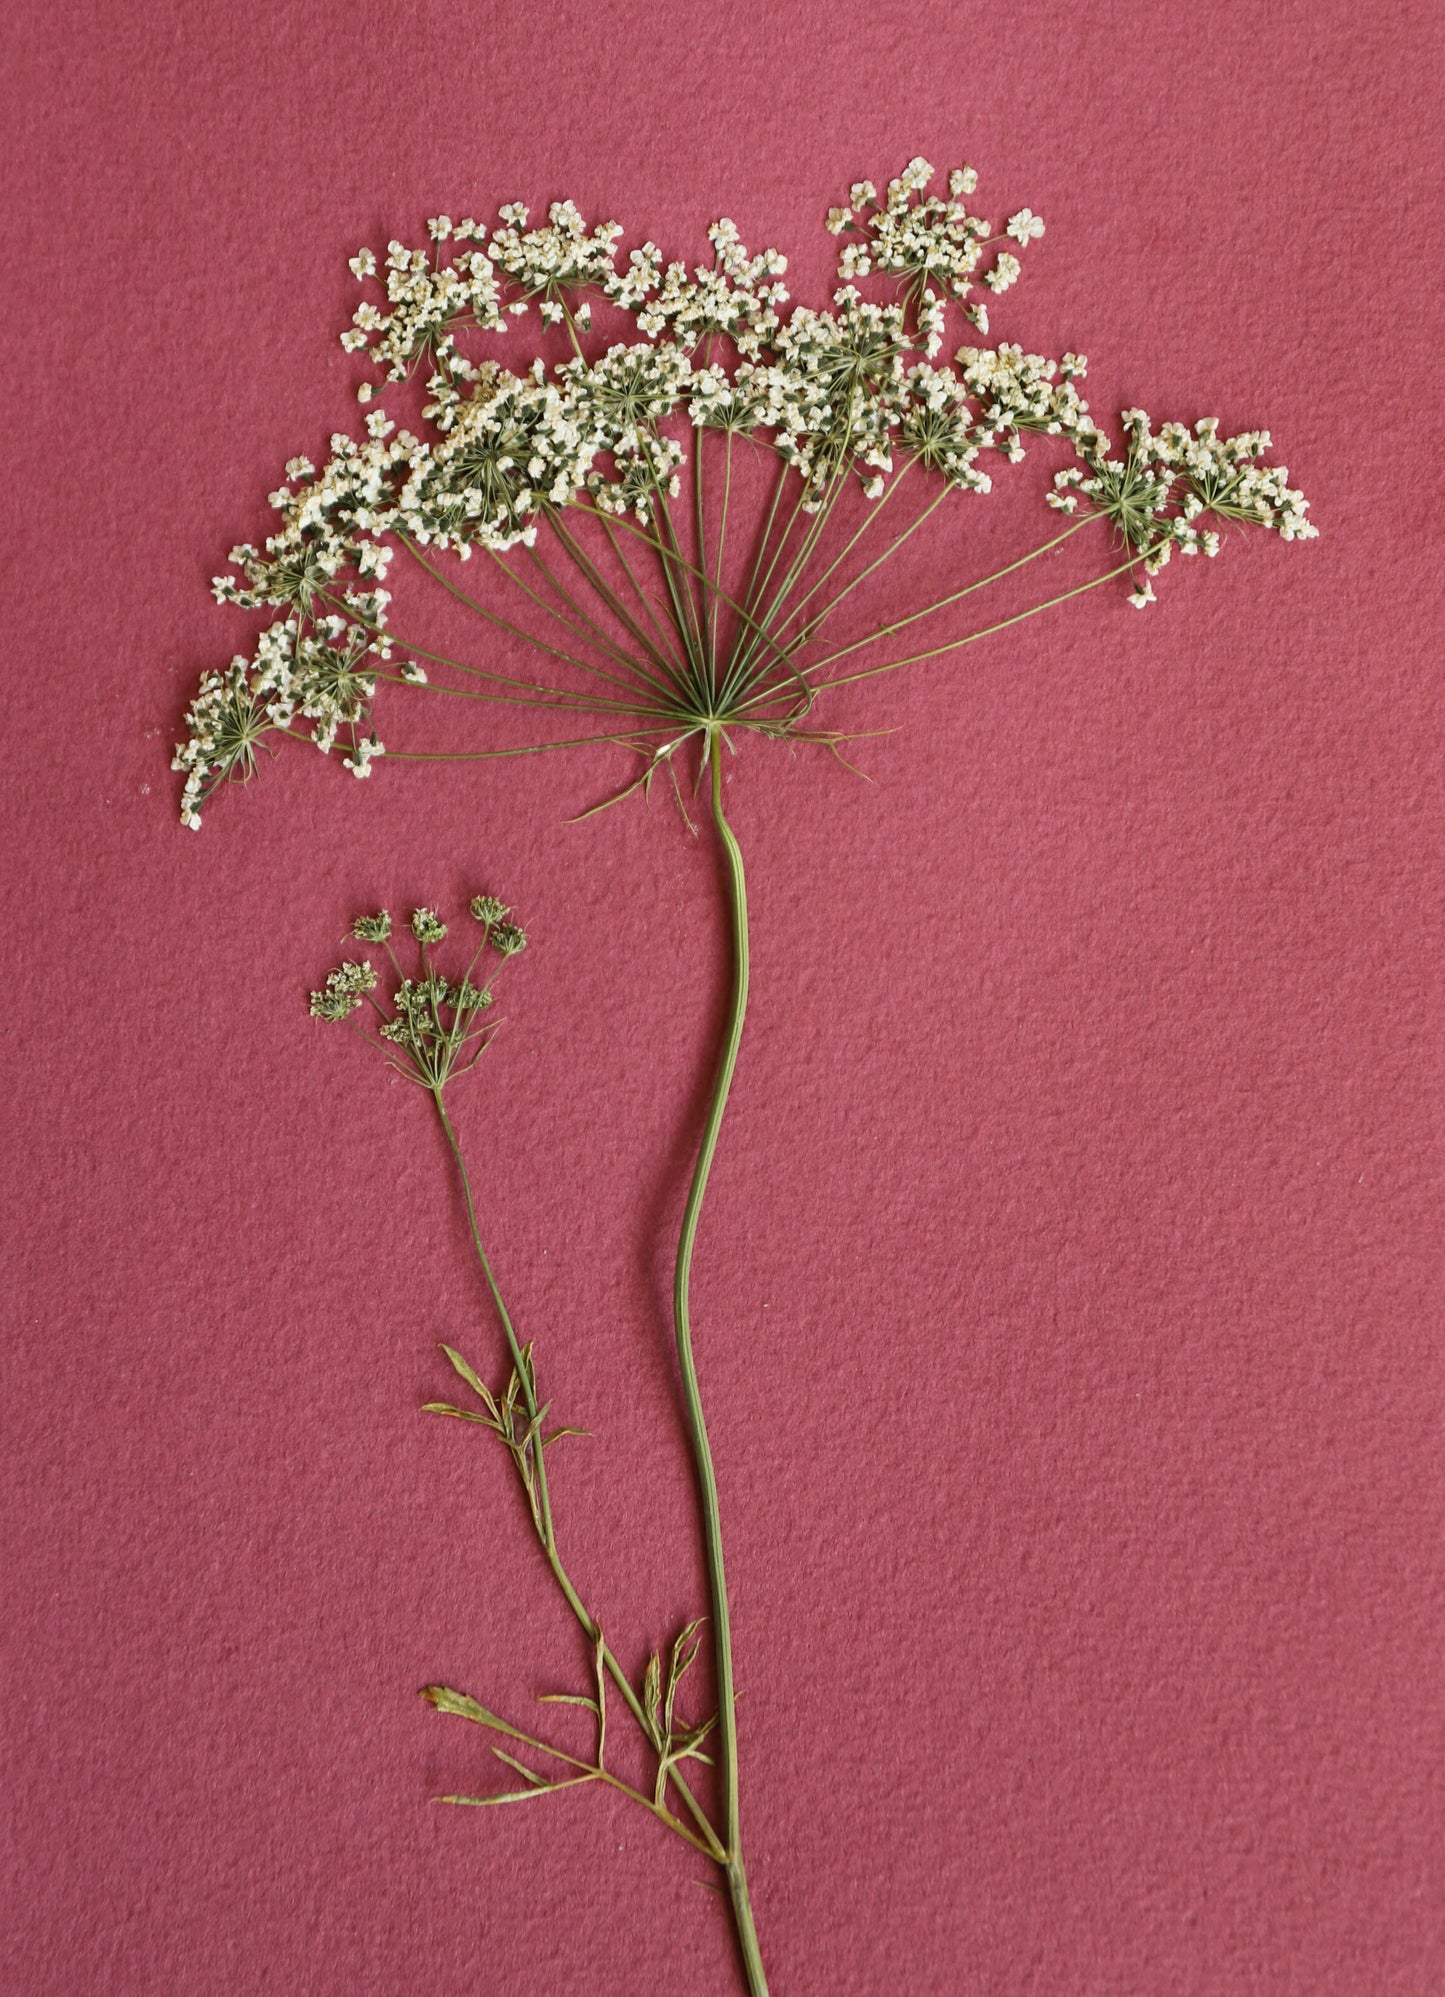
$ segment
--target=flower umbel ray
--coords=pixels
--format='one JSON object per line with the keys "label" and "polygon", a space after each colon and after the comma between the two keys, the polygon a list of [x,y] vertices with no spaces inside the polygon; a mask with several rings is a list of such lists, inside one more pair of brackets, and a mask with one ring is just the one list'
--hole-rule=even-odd
{"label": "flower umbel ray", "polygon": [[[381,370],[358,394],[426,392],[408,427],[370,405],[360,437],[338,432],[322,467],[297,456],[271,499],[279,524],[262,546],[238,545],[217,598],[268,616],[251,652],[202,677],[176,757],[189,825],[227,778],[250,778],[268,735],[305,739],[366,779],[380,757],[514,754],[601,741],[640,751],[646,773],[717,728],[835,743],[816,710],[841,658],[871,652],[848,680],[942,656],[1017,619],[985,615],[959,630],[954,608],[1061,545],[1057,528],[985,574],[955,574],[972,511],[1035,441],[1066,457],[1046,497],[1077,528],[1101,519],[1093,573],[1076,587],[1039,590],[1024,612],[1036,615],[1117,576],[1140,608],[1172,555],[1217,555],[1225,522],[1307,540],[1316,531],[1262,429],[1223,436],[1215,420],[1153,427],[1142,410],[1124,411],[1122,449],[1096,423],[1080,391],[1086,361],[977,342],[1045,227],[1027,206],[1000,231],[972,210],[977,174],[959,167],[937,193],[930,164],[916,158],[882,191],[861,179],[827,221],[843,242],[837,291],[823,310],[789,300],[779,252],[749,253],[727,219],[711,227],[709,262],[667,262],[652,241],[624,253],[619,223],[588,224],[573,202],[555,202],[539,227],[515,201],[493,223],[434,217],[425,246],[358,252],[351,267],[367,292],[342,343]],[[376,719],[387,703],[478,702],[495,724],[466,749],[384,746]],[[934,570],[956,578],[919,602],[885,595],[888,564],[920,533],[944,551]],[[485,641],[461,659],[428,644],[427,591],[469,607]],[[530,316],[564,333],[571,353],[555,361],[516,355]],[[953,314],[967,337],[947,364],[939,361]],[[400,558],[408,584],[401,607],[386,584]],[[511,664],[519,645],[534,651],[534,673]],[[525,715],[552,720],[519,737]]]}

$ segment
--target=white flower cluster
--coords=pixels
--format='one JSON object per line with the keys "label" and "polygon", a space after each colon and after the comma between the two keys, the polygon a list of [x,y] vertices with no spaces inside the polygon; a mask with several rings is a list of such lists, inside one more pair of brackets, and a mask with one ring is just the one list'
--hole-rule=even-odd
{"label": "white flower cluster", "polygon": [[493,259],[512,281],[522,302],[538,299],[544,324],[560,323],[565,316],[567,295],[591,289],[603,290],[614,275],[615,248],[623,230],[617,222],[602,223],[590,232],[574,203],[566,200],[551,204],[547,226],[527,231],[528,209],[521,203],[508,204],[499,211],[502,225],[492,236],[490,247]]}
{"label": "white flower cluster", "polygon": [[719,363],[693,370],[689,387],[688,414],[694,427],[709,427],[741,436],[775,424],[775,376],[772,368],[743,361],[731,375]]}
{"label": "white flower cluster", "polygon": [[[851,236],[839,264],[844,281],[827,310],[789,303],[778,252],[749,253],[729,219],[711,226],[712,264],[666,263],[652,241],[621,255],[619,223],[588,224],[572,201],[555,202],[537,229],[519,202],[501,208],[497,226],[432,217],[426,249],[391,242],[382,268],[368,249],[351,260],[355,275],[384,289],[384,303],[363,303],[342,341],[397,383],[426,369],[425,437],[398,430],[380,409],[367,414],[364,438],[336,434],[322,469],[296,457],[270,501],[281,518],[262,549],[243,543],[213,587],[219,601],[282,613],[245,657],[202,679],[174,765],[185,773],[182,814],[192,826],[218,782],[254,771],[256,746],[270,728],[310,737],[324,753],[347,731],[347,767],[364,778],[382,745],[365,727],[389,642],[383,581],[396,539],[461,555],[533,545],[549,515],[575,504],[659,529],[686,457],[707,429],[757,438],[800,475],[804,510],[815,511],[850,477],[877,501],[900,460],[964,492],[989,492],[985,453],[1021,460],[1027,434],[1063,439],[1077,460],[1055,479],[1052,506],[1107,514],[1150,577],[1174,551],[1215,553],[1220,541],[1203,516],[1265,525],[1291,541],[1315,534],[1284,470],[1261,463],[1267,432],[1221,439],[1215,422],[1152,431],[1141,412],[1125,412],[1126,450],[1117,458],[1078,390],[1086,362],[1072,352],[1055,361],[1012,344],[960,346],[954,367],[936,365],[949,306],[986,336],[989,317],[978,287],[1003,293],[1021,271],[1012,250],[981,267],[994,230],[967,208],[978,178],[965,166],[932,194],[933,168],[920,157],[879,193],[865,180],[827,218],[832,233]],[[565,322],[575,354],[550,368],[539,356],[523,373],[463,350],[461,340],[500,333],[535,306],[546,324]],[[638,337],[584,351],[592,300],[634,319]],[[1043,235],[1044,222],[1024,206],[1002,232],[1019,250]],[[423,667],[402,658],[390,677],[423,685]],[[891,299],[865,297],[859,282],[892,279]],[[1147,580],[1130,601],[1152,600]]]}
{"label": "white flower cluster", "polygon": [[[525,931],[506,921],[507,907],[491,896],[476,896],[469,908],[483,934],[461,979],[449,979],[437,970],[428,952],[446,939],[448,926],[433,907],[415,908],[409,920],[410,933],[420,949],[420,976],[400,975],[389,997],[379,991],[378,971],[369,958],[344,961],[328,973],[323,989],[310,993],[311,1016],[333,1023],[345,1022],[368,1003],[377,1019],[376,1036],[390,1048],[395,1068],[439,1095],[451,1079],[469,1070],[489,1038],[482,1016],[494,1002],[490,979],[475,983],[472,975],[485,949],[506,961],[526,947]],[[393,926],[389,910],[355,919],[350,934],[362,943],[386,945],[394,966],[397,962],[389,943]]]}
{"label": "white flower cluster", "polygon": [[478,369],[472,393],[446,412],[441,438],[430,447],[413,443],[406,464],[406,480],[395,501],[396,524],[420,543],[453,549],[467,559],[474,544],[501,554],[521,542],[531,545],[536,539],[538,514],[543,504],[567,505],[583,486],[599,441],[580,424],[574,400],[548,380],[540,360],[524,378],[488,362]]}
{"label": "white flower cluster", "polygon": [[348,960],[328,973],[324,990],[311,992],[309,1009],[311,1016],[333,1022],[346,1020],[364,1004],[367,995],[376,989],[378,973],[368,959],[357,962]]}
{"label": "white flower cluster", "polygon": [[[412,250],[394,239],[388,246],[384,280],[388,310],[364,301],[354,314],[351,328],[340,337],[348,352],[368,347],[391,381],[405,381],[419,357],[430,354],[442,369],[456,368],[465,376],[469,365],[456,353],[455,336],[464,326],[498,332],[505,326],[500,289],[492,262],[483,250],[471,251],[448,263],[422,249]],[[484,235],[470,219],[454,227],[446,216],[428,223],[434,244],[451,237],[463,242]],[[364,248],[349,263],[359,280],[378,276],[375,253]],[[368,383],[360,399],[369,402],[373,391]]]}
{"label": "white flower cluster", "polygon": [[1173,554],[1216,556],[1222,544],[1218,531],[1196,524],[1206,516],[1264,527],[1288,541],[1316,538],[1319,530],[1307,519],[1308,500],[1288,483],[1288,469],[1259,462],[1272,443],[1267,431],[1249,431],[1221,439],[1217,418],[1200,419],[1192,431],[1177,423],[1165,423],[1156,434],[1145,411],[1132,408],[1121,413],[1127,441],[1123,459],[1111,456],[1108,439],[1098,430],[1075,437],[1081,463],[1057,473],[1048,503],[1069,514],[1081,503],[1111,520],[1128,547],[1139,552],[1147,580],[1128,599],[1140,609],[1156,599],[1148,581],[1165,567]]}
{"label": "white flower cluster", "polygon": [[260,551],[248,543],[231,550],[230,560],[242,571],[242,579],[224,575],[214,578],[212,588],[218,602],[229,602],[248,609],[293,605],[309,616],[314,603],[348,567],[365,580],[384,578],[394,550],[381,539],[395,523],[394,477],[410,462],[418,441],[407,432],[397,432],[381,412],[368,416],[364,441],[339,432],[330,438],[332,455],[320,473],[304,456],[291,460],[285,469],[294,486],[285,484],[269,496],[269,504],[281,515],[281,525]]}
{"label": "white flower cluster", "polygon": [[641,521],[650,521],[661,496],[676,497],[684,451],[680,440],[663,432],[661,424],[686,405],[694,372],[686,351],[669,341],[658,344],[614,345],[593,364],[579,358],[559,369],[580,422],[590,437],[590,458],[606,452],[612,469],[590,474],[586,490],[600,510],[613,514],[635,512]]}
{"label": "white flower cluster", "polygon": [[899,419],[898,436],[904,451],[926,470],[935,473],[957,488],[986,493],[991,490],[991,478],[975,465],[980,450],[995,439],[976,422],[970,388],[949,369],[920,364],[908,371],[905,398]]}
{"label": "white flower cluster", "polygon": [[865,302],[851,285],[835,295],[835,312],[818,312],[798,306],[776,335],[776,360],[772,369],[774,446],[816,492],[850,460],[863,472],[887,472],[892,464],[890,441],[903,400],[904,359],[909,347],[902,306]]}
{"label": "white flower cluster", "polygon": [[1019,346],[1003,342],[995,349],[961,348],[956,355],[966,385],[977,401],[992,443],[1016,463],[1024,454],[1019,431],[1065,436],[1080,446],[1097,434],[1086,403],[1073,385],[1086,374],[1087,362],[1082,356],[1067,352],[1059,362],[1023,351]]}
{"label": "white flower cluster", "polygon": [[193,830],[199,827],[201,806],[220,782],[231,775],[244,779],[254,773],[256,749],[264,735],[276,729],[296,733],[297,720],[309,723],[309,740],[323,753],[329,753],[343,727],[350,743],[342,762],[356,777],[365,778],[384,745],[375,733],[361,734],[378,686],[373,664],[389,657],[389,643],[383,626],[386,592],[352,593],[345,600],[360,622],[332,612],[316,621],[298,614],[273,623],[259,634],[252,657],[236,655],[225,670],[204,675],[186,716],[187,738],[176,750],[171,767],[184,775],[181,816]]}
{"label": "white flower cluster", "polygon": [[184,774],[180,811],[183,824],[199,830],[201,808],[215,786],[226,775],[246,779],[254,772],[257,745],[273,725],[265,698],[251,687],[250,660],[238,654],[224,670],[205,672],[184,718],[187,737],[176,749],[171,768]]}
{"label": "white flower cluster", "polygon": [[[977,175],[967,166],[950,174],[948,197],[925,193],[935,174],[930,162],[918,156],[888,186],[882,204],[871,181],[860,181],[851,188],[849,205],[829,211],[827,226],[833,234],[853,233],[860,239],[844,247],[838,270],[845,280],[885,273],[905,280],[905,298],[915,311],[926,357],[931,361],[942,346],[946,299],[960,304],[981,332],[988,332],[986,305],[968,300],[991,229],[988,222],[969,213],[962,199],[976,191]],[[1003,252],[980,281],[999,293],[1016,281],[1022,267],[1012,254]],[[1022,245],[1045,232],[1042,220],[1026,207],[1011,219],[1007,232]]]}
{"label": "white flower cluster", "polygon": [[732,220],[723,218],[708,229],[716,258],[713,267],[699,266],[690,272],[683,263],[670,263],[658,281],[655,245],[646,245],[654,261],[631,265],[626,280],[607,294],[617,303],[625,305],[649,273],[656,288],[640,298],[639,329],[655,338],[665,333],[674,341],[692,348],[715,336],[730,340],[744,359],[758,359],[780,325],[779,307],[788,301],[787,289],[775,281],[786,272],[787,260],[773,248],[750,257]]}

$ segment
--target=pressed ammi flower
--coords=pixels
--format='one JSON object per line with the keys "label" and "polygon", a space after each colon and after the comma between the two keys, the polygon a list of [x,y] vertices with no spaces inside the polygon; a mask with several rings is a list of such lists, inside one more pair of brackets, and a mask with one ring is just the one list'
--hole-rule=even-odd
{"label": "pressed ammi flower", "polygon": [[[177,754],[184,820],[194,828],[228,779],[252,777],[268,738],[308,740],[365,779],[379,766],[456,755],[476,759],[611,742],[641,759],[627,791],[695,772],[706,782],[729,901],[734,965],[717,1070],[678,1241],[673,1300],[678,1355],[702,1509],[718,1697],[716,1744],[722,1807],[714,1854],[727,1880],[750,1990],[766,1989],[743,1861],[729,1615],[717,1488],[693,1350],[689,1280],[699,1220],[748,1005],[749,936],[743,856],[723,808],[722,757],[750,740],[843,745],[827,709],[837,690],[952,653],[1113,584],[1141,610],[1173,555],[1216,557],[1230,528],[1261,527],[1293,542],[1316,533],[1263,429],[1222,436],[1213,418],[1185,425],[1125,410],[1116,444],[1084,400],[1085,357],[982,344],[1045,230],[1041,217],[1020,206],[1001,233],[971,209],[978,176],[962,166],[937,193],[930,163],[915,158],[880,192],[863,179],[826,216],[840,242],[839,287],[823,308],[791,302],[778,252],[750,253],[727,218],[710,228],[711,260],[691,267],[560,200],[536,226],[524,204],[505,203],[495,224],[433,217],[423,246],[360,251],[350,266],[367,292],[341,342],[381,373],[360,385],[364,435],[336,434],[323,466],[295,457],[271,500],[279,521],[262,546],[239,545],[216,597],[266,618],[251,652],[202,677]],[[980,576],[960,572],[958,549],[998,476],[1037,448],[1064,458],[1047,493],[1052,530]],[[479,1021],[482,1006],[422,978],[399,997],[385,1038],[412,1061],[441,1059],[441,1019]],[[492,643],[461,659],[423,642],[425,593],[467,605]],[[474,749],[435,750],[409,733],[403,719],[466,701],[488,719]],[[923,534],[948,581],[925,601],[898,601],[895,560]],[[1095,564],[989,616],[973,603],[985,591],[1015,592],[1092,541]],[[351,1018],[373,998],[345,963],[314,1001],[323,1018]],[[489,902],[492,946],[506,956],[525,940]],[[422,909],[410,925],[423,949],[441,941],[440,917]],[[409,423],[376,404],[422,394]],[[525,642],[538,662],[528,671],[511,654]]]}

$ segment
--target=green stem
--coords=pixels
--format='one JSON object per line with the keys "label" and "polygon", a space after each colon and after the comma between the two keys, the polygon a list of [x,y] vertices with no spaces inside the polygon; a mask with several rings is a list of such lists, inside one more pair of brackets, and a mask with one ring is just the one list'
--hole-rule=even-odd
{"label": "green stem", "polygon": [[[323,590],[318,593],[318,599],[359,625],[377,640],[385,639],[405,653],[414,654],[454,670],[521,690],[521,697],[549,695],[564,703],[573,698],[567,690],[540,683],[524,681],[442,655],[405,639],[400,633],[370,621],[360,614],[356,606],[334,591]],[[516,633],[551,655],[570,663],[582,664],[571,656],[528,637],[525,632]],[[511,631],[517,627],[503,626]]]}
{"label": "green stem", "polygon": [[[539,1521],[545,1554],[559,1587],[589,1639],[599,1646],[603,1664],[641,1729],[648,1735],[648,1722],[641,1702],[568,1576],[557,1549],[532,1376],[482,1243],[466,1163],[445,1105],[441,1088],[432,1090],[435,1106],[461,1180],[474,1250],[503,1329],[513,1365],[521,1385],[529,1421],[536,1435],[533,1459]],[[705,1813],[674,1766],[668,1773],[719,1865],[729,1862]]]}
{"label": "green stem", "polygon": [[670,688],[676,690],[682,683],[677,661],[652,642],[643,628],[637,624],[610,585],[577,540],[564,527],[559,509],[549,507],[548,516],[559,541],[570,558],[618,620],[666,676]]}
{"label": "green stem", "polygon": [[710,655],[714,663],[714,679],[716,683],[717,636],[718,618],[724,571],[723,565],[731,481],[732,433],[730,429],[727,434],[723,490],[717,541],[716,586],[712,593]]}
{"label": "green stem", "polygon": [[[415,545],[404,534],[399,539],[420,566],[457,599],[485,619],[543,652],[628,691],[635,691],[628,684],[576,655],[548,644],[545,640],[504,618],[464,592],[423,556]],[[493,559],[506,577],[513,582],[534,602],[541,602],[521,581],[500,557],[493,552]],[[405,649],[418,651],[419,656],[439,657],[407,645]],[[558,614],[542,601],[539,606],[554,616]],[[347,614],[354,617],[354,611],[348,605]],[[460,662],[441,660],[454,665]],[[462,667],[461,670],[484,670]],[[490,673],[487,677],[501,677]]]}
{"label": "green stem", "polygon": [[670,646],[672,636],[659,619],[652,595],[642,585],[627,558],[625,550],[618,539],[613,522],[603,513],[594,511],[594,516],[601,524],[614,556],[622,568],[635,595],[658,636],[664,643]]}
{"label": "green stem", "polygon": [[[756,620],[739,600],[717,586],[714,592],[723,605],[736,613],[741,623],[757,636],[759,643],[777,654],[777,661],[784,671],[794,671],[786,648],[776,643],[769,632]],[[661,540],[625,519],[618,518],[615,523],[619,529],[658,551],[665,571],[672,565],[693,576],[702,574],[679,551],[674,555]],[[701,708],[707,708],[707,690],[696,686]]]}
{"label": "green stem", "polygon": [[[811,617],[797,636],[800,643],[810,640],[844,600],[894,555],[952,493],[953,488],[946,485],[881,554],[843,586],[833,598]],[[878,504],[880,508],[897,488],[896,483]],[[795,615],[802,606],[798,605],[791,614]]]}
{"label": "green stem", "polygon": [[[535,546],[528,550],[529,558],[571,614],[570,621],[582,643],[590,643],[605,655],[626,666],[665,696],[669,689],[645,669],[635,657],[614,640],[586,613],[552,570]],[[617,613],[621,611],[603,581],[583,564],[579,551],[568,541],[555,518],[552,523],[560,544],[602,602]],[[645,634],[639,631],[634,634],[641,645],[647,646]]]}
{"label": "green stem", "polygon": [[940,656],[1008,628],[1133,571],[1141,559],[1136,552],[1127,561],[1087,582],[1003,620],[919,654],[816,683],[817,690],[848,684]]}
{"label": "green stem", "polygon": [[736,1712],[728,1596],[726,1589],[717,1485],[693,1355],[689,1305],[691,1266],[703,1201],[736,1066],[746,1013],[749,973],[748,929],[745,880],[741,850],[722,809],[721,733],[715,728],[708,730],[712,813],[726,861],[732,930],[733,972],[721,1054],[699,1151],[685,1205],[675,1267],[674,1312],[677,1347],[689,1433],[699,1487],[714,1638],[719,1721],[720,1776],[724,1795],[723,1833],[730,1898],[751,1997],[766,1997],[767,1986],[751,1910],[741,1852]]}
{"label": "green stem", "polygon": [[694,536],[698,569],[702,579],[696,586],[699,615],[699,640],[709,688],[714,695],[717,685],[714,654],[710,635],[708,562],[705,528],[703,443],[706,433],[705,426],[697,425],[694,430]]}
{"label": "green stem", "polygon": [[695,607],[691,582],[686,572],[691,566],[683,557],[667,503],[667,495],[649,459],[647,467],[652,494],[652,517],[658,529],[656,540],[666,585],[673,605],[674,620],[690,669],[694,686],[701,704],[708,705],[700,634],[695,627]]}
{"label": "green stem", "polygon": [[[908,459],[880,499],[869,503],[866,517],[842,549],[788,614],[779,629],[785,629],[800,613],[843,563],[858,543],[876,523],[884,508],[895,494],[909,471],[917,461],[916,457]],[[900,546],[910,528],[846,588],[854,587],[884,561]],[[830,613],[831,605],[811,618],[806,628],[809,633]],[[948,495],[951,488],[945,485],[943,490],[927,511]]]}
{"label": "green stem", "polygon": [[[928,605],[875,630],[871,633],[812,663],[808,668],[809,672],[820,670],[857,650],[862,649],[960,601],[965,597],[1013,573],[1056,548],[1100,515],[1089,514],[1012,562]],[[828,613],[834,608],[841,597],[828,606]]]}
{"label": "green stem", "polygon": [[790,468],[786,460],[780,459],[780,473],[774,488],[771,504],[765,520],[761,539],[758,544],[743,599],[750,607],[755,603],[760,593],[759,576],[768,547],[784,490],[787,484]]}

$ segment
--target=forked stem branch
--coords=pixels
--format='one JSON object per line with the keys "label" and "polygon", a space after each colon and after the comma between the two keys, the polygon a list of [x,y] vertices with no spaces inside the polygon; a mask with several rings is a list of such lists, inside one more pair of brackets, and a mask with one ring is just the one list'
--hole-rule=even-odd
{"label": "forked stem branch", "polygon": [[[558,1553],[531,1366],[519,1342],[481,1239],[467,1167],[439,1088],[433,1091],[435,1106],[461,1181],[474,1250],[500,1321],[536,1440],[533,1452],[533,1469],[537,1492],[538,1523],[546,1558],[566,1601],[591,1642],[598,1646],[599,1659],[645,1735],[648,1723],[643,1706],[622,1667],[607,1644],[601,1630],[574,1587]],[[722,1865],[728,1864],[711,1823],[675,1765],[667,1773],[702,1836],[700,1845]]]}

